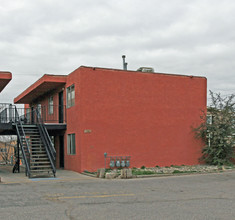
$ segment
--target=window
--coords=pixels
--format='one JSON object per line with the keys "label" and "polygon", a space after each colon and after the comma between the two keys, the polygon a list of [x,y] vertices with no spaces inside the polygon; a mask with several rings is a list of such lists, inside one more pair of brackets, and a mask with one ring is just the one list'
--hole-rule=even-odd
{"label": "window", "polygon": [[67,151],[68,155],[75,155],[76,153],[75,138],[75,134],[68,134],[67,137]]}
{"label": "window", "polygon": [[213,116],[211,115],[207,115],[207,124],[210,124],[211,125],[213,121]]}
{"label": "window", "polygon": [[75,105],[75,92],[74,85],[71,85],[71,86],[67,88],[67,108],[71,107]]}
{"label": "window", "polygon": [[30,123],[30,110],[32,109],[28,108],[26,110],[26,119],[27,123]]}
{"label": "window", "polygon": [[42,109],[41,104],[38,104],[37,107],[38,111],[40,114],[41,116],[42,114]]}
{"label": "window", "polygon": [[49,114],[53,114],[53,96],[50,96],[48,102],[48,106],[49,104],[48,108],[48,112]]}

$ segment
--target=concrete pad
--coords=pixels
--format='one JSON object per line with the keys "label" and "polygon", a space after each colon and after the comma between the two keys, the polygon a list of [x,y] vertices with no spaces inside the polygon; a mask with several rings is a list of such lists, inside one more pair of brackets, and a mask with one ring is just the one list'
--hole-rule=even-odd
{"label": "concrete pad", "polygon": [[1,182],[0,184],[4,184],[23,183],[42,182],[46,182],[63,181],[67,181],[78,180],[76,181],[83,180],[89,180],[97,179],[89,176],[83,175],[79,173],[72,171],[60,169],[57,170],[56,174],[56,178],[55,178],[52,176],[48,176],[37,178],[28,178],[23,171],[20,173],[12,173],[12,166],[0,166],[0,174]]}

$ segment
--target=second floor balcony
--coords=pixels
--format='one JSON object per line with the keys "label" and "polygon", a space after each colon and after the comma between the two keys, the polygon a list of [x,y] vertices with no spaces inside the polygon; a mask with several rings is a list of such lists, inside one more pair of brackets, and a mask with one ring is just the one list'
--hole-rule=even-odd
{"label": "second floor balcony", "polygon": [[0,123],[10,123],[20,119],[23,123],[28,124],[34,124],[36,121],[36,116],[35,111],[37,107],[38,111],[39,112],[44,123],[61,124],[59,123],[66,124],[66,106],[64,105],[57,105],[41,106],[25,108],[21,107],[17,107],[16,105],[8,104],[2,104],[4,103],[0,104]]}
{"label": "second floor balcony", "polygon": [[36,110],[40,115],[43,124],[44,123],[46,125],[47,129],[52,130],[65,130],[66,128],[66,106],[64,105],[59,105],[41,106],[25,108],[26,107],[19,107],[15,105],[11,104],[0,103],[0,134],[3,133],[10,134],[14,129],[14,123],[20,120],[22,124],[36,124],[37,122],[37,117]]}

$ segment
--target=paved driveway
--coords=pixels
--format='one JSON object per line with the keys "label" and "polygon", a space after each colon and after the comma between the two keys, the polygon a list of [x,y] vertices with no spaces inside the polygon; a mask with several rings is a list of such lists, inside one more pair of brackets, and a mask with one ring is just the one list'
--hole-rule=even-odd
{"label": "paved driveway", "polygon": [[56,179],[40,179],[30,180],[21,175],[15,174],[14,181],[5,175],[3,183],[0,184],[0,219],[105,219],[180,219],[230,219],[235,219],[235,171],[216,174],[212,174],[181,176],[123,180],[112,180],[98,179],[86,176],[69,171],[59,171]]}

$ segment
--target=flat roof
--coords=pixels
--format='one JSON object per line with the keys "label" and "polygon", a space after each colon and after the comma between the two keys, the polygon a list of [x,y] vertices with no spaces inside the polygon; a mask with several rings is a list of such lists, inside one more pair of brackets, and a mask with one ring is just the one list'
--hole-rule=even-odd
{"label": "flat roof", "polygon": [[[57,75],[45,74],[38,80],[29,87],[18,96],[14,99],[14,103],[18,104],[22,103],[23,104],[29,104],[34,100],[43,95],[60,86],[62,86],[66,83],[67,77],[70,74],[66,75]],[[206,77],[202,76],[189,75],[177,74],[168,73],[150,72],[144,72],[131,70],[127,70],[108,68],[97,67],[85,66],[81,66],[70,73],[72,73],[78,69],[83,69],[81,68],[90,69],[97,69],[109,71],[121,71],[137,73],[142,74],[150,74],[163,75],[177,77],[190,77],[190,78],[194,77],[201,78],[205,78],[206,80]]]}
{"label": "flat roof", "polygon": [[31,102],[44,94],[49,92],[65,84],[67,79],[67,76],[63,75],[58,75],[44,74],[42,77],[30,86],[14,99],[14,103],[17,104],[27,104],[31,103]]}
{"label": "flat roof", "polygon": [[10,81],[12,78],[12,76],[11,72],[0,71],[0,93]]}
{"label": "flat roof", "polygon": [[186,74],[174,73],[170,73],[154,72],[148,72],[133,70],[127,70],[111,68],[99,67],[83,66],[81,66],[77,69],[81,68],[85,68],[94,69],[92,70],[97,69],[111,71],[120,71],[129,72],[145,74],[151,74],[171,76],[180,77],[188,77],[192,78],[190,77],[202,78],[206,78],[205,76],[201,76],[189,74],[188,75]]}

